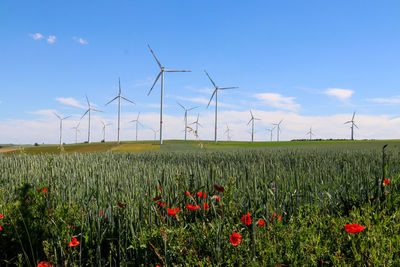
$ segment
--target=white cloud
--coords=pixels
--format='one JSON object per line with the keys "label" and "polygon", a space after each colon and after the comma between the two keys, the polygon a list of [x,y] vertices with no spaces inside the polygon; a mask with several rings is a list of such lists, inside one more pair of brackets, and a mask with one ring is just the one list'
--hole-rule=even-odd
{"label": "white cloud", "polygon": [[[201,97],[183,97],[177,96],[176,98],[180,100],[182,100],[197,103],[206,105],[208,104],[210,99],[209,98]],[[229,104],[219,101],[218,102],[218,107],[222,107],[237,108],[237,106],[235,105]],[[214,99],[215,99],[214,97],[209,106],[214,105]]]}
{"label": "white cloud", "polygon": [[82,38],[78,38],[74,36],[73,39],[74,40],[81,44],[85,45],[88,44],[87,40],[86,40]]}
{"label": "white cloud", "polygon": [[45,37],[40,33],[36,33],[34,34],[29,34],[30,37],[34,40],[39,40]]}
{"label": "white cloud", "polygon": [[47,41],[47,43],[51,44],[55,43],[56,39],[56,36],[52,35],[50,36],[46,39]]}
{"label": "white cloud", "polygon": [[390,98],[377,98],[367,99],[367,101],[373,102],[381,104],[399,104],[400,102],[400,95],[395,96]]}
{"label": "white cloud", "polygon": [[71,106],[81,108],[86,108],[86,107],[79,103],[79,101],[75,99],[70,97],[68,98],[58,97],[60,98],[56,98],[56,100],[62,104]]}
{"label": "white cloud", "polygon": [[346,101],[349,100],[352,95],[353,95],[354,91],[349,89],[333,88],[329,88],[323,92],[326,93],[324,94],[331,96],[333,96],[337,98],[342,101]]}
{"label": "white cloud", "polygon": [[27,112],[30,114],[41,115],[50,116],[54,116],[54,113],[56,113],[56,110],[52,109],[47,109],[43,110],[39,110],[37,111]]}
{"label": "white cloud", "polygon": [[257,94],[253,96],[259,100],[260,100],[266,104],[279,109],[287,110],[291,111],[295,111],[300,109],[300,104],[294,102],[295,97],[285,97],[280,94],[276,93],[259,93],[261,94]]}

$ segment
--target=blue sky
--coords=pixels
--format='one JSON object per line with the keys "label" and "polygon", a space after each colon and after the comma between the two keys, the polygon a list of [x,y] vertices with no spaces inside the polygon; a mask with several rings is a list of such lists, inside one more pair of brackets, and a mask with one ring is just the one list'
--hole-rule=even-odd
{"label": "blue sky", "polygon": [[[147,94],[159,70],[146,44],[150,45],[165,68],[190,69],[192,73],[167,73],[165,77],[165,139],[182,139],[183,113],[177,102],[189,107],[201,106],[189,114],[189,121],[194,121],[198,113],[203,126],[200,132],[201,139],[211,139],[213,135],[213,103],[207,110],[206,106],[212,91],[212,85],[204,73],[205,68],[219,86],[240,86],[236,89],[219,93],[219,139],[225,139],[226,123],[233,131],[233,140],[248,140],[250,128],[246,125],[250,117],[250,108],[262,120],[256,123],[256,140],[270,139],[266,129],[271,127],[271,123],[283,119],[281,140],[302,138],[312,125],[318,138],[349,138],[349,126],[344,124],[356,110],[357,138],[397,138],[400,130],[399,108],[400,60],[400,19],[398,15],[399,1],[126,1],[0,1],[0,143],[56,143],[58,139],[58,122],[53,112],[73,116],[65,122],[65,142],[74,142],[73,128],[85,111],[85,95],[105,113],[95,114],[93,125],[94,140],[101,139],[100,119],[114,124],[108,129],[109,139],[116,138],[116,105],[103,106],[117,94],[118,77],[121,77],[122,93],[138,105],[122,105],[122,140],[133,140],[134,126],[127,121],[135,119],[140,110],[142,118],[141,139],[151,139],[153,135],[149,128],[157,128],[159,119],[160,85],[157,84],[151,95]],[[79,141],[85,140],[86,122],[84,118]]]}

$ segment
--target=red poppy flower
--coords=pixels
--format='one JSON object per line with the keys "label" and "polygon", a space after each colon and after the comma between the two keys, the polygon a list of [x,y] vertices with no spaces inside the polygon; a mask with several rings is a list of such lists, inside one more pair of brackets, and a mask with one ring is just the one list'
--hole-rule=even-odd
{"label": "red poppy flower", "polygon": [[46,195],[47,193],[47,188],[43,188],[42,193],[43,191]]}
{"label": "red poppy flower", "polygon": [[242,222],[246,225],[251,225],[251,220],[250,213],[246,214],[248,215],[243,215],[241,219]]}
{"label": "red poppy flower", "polygon": [[49,262],[43,261],[39,263],[37,267],[52,267],[52,266]]}
{"label": "red poppy flower", "polygon": [[100,211],[100,215],[103,216],[103,211]]}
{"label": "red poppy flower", "polygon": [[4,215],[2,214],[0,214],[0,219],[4,218]]}
{"label": "red poppy flower", "polygon": [[256,223],[258,223],[258,225],[263,226],[265,225],[265,221],[264,220],[260,220]]}
{"label": "red poppy flower", "polygon": [[3,230],[1,224],[0,226],[0,231]]}
{"label": "red poppy flower", "polygon": [[220,197],[216,197],[216,199],[215,197],[216,201],[220,201]]}
{"label": "red poppy flower", "polygon": [[173,209],[167,208],[168,214],[169,215],[175,216],[176,214],[175,210]]}
{"label": "red poppy flower", "polygon": [[162,191],[161,186],[159,186],[158,189],[161,193]]}
{"label": "red poppy flower", "polygon": [[274,216],[274,219],[281,220],[282,220],[282,217],[281,216],[277,216],[277,214],[274,214],[273,218]]}
{"label": "red poppy flower", "polygon": [[193,196],[193,194],[189,193],[191,192],[185,191],[184,194],[188,196]]}
{"label": "red poppy flower", "polygon": [[214,185],[214,189],[219,192],[222,193],[224,192],[224,187],[220,186]]}
{"label": "red poppy flower", "polygon": [[37,191],[40,192],[41,190],[41,188],[38,188]]}
{"label": "red poppy flower", "polygon": [[68,242],[68,244],[71,248],[72,247],[79,245],[81,243],[78,241],[77,240],[74,236],[74,238],[72,238],[71,242]]}
{"label": "red poppy flower", "polygon": [[189,210],[196,210],[200,208],[200,206],[198,205],[194,205],[196,206],[189,204],[185,207]]}
{"label": "red poppy flower", "polygon": [[203,203],[204,205],[203,209],[205,210],[209,210],[209,205],[207,203]]}
{"label": "red poppy flower", "polygon": [[242,239],[242,235],[241,237],[240,233],[233,232],[233,233],[230,238],[230,241],[232,245],[236,246],[240,244]]}
{"label": "red poppy flower", "polygon": [[203,194],[203,192],[197,192],[196,195],[200,198],[202,198]]}
{"label": "red poppy flower", "polygon": [[126,204],[122,204],[122,203],[118,201],[118,206],[121,208],[126,208]]}
{"label": "red poppy flower", "polygon": [[390,183],[390,180],[385,178],[384,181],[384,186],[388,186],[386,185]]}
{"label": "red poppy flower", "polygon": [[348,224],[344,226],[345,230],[350,233],[357,233],[362,231],[366,228],[363,226],[359,225],[355,223],[353,224]]}
{"label": "red poppy flower", "polygon": [[153,201],[157,201],[161,199],[161,197],[157,196],[156,195],[153,199]]}
{"label": "red poppy flower", "polygon": [[157,202],[157,204],[159,207],[163,207],[164,206],[165,207],[166,206],[165,202],[161,201],[162,202]]}

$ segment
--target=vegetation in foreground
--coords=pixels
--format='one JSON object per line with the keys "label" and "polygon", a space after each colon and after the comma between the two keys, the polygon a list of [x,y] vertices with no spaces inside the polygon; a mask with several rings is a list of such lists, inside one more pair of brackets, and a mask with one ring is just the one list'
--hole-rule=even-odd
{"label": "vegetation in foreground", "polygon": [[[199,153],[159,153],[125,154],[101,153],[52,156],[48,155],[34,156],[20,155],[0,156],[1,202],[0,261],[4,264],[36,265],[43,261],[56,265],[80,266],[123,265],[141,266],[172,265],[254,265],[273,266],[280,264],[293,265],[400,265],[399,163],[400,151],[389,148],[384,159],[380,150],[308,150],[291,148],[282,150]],[[361,228],[345,226],[358,223]]]}

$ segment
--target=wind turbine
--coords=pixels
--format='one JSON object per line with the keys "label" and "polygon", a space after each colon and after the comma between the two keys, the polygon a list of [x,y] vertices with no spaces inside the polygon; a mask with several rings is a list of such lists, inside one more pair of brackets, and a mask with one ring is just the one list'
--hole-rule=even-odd
{"label": "wind turbine", "polygon": [[106,104],[106,106],[115,100],[118,99],[118,145],[120,142],[120,110],[121,98],[135,105],[137,105],[134,102],[122,96],[121,95],[121,91],[120,78],[118,78],[119,86],[119,94],[114,98]]}
{"label": "wind turbine", "polygon": [[199,122],[199,113],[196,120],[197,121],[195,121],[190,124],[196,124],[196,131],[195,129],[197,136],[198,134],[198,126],[202,127],[202,126]]}
{"label": "wind turbine", "polygon": [[206,74],[210,80],[213,85],[215,89],[211,97],[207,106],[207,109],[210,104],[215,94],[215,136],[214,141],[217,142],[217,121],[218,103],[218,90],[234,89],[239,87],[227,87],[221,88],[217,86],[216,85],[209,75],[206,70],[204,70]]}
{"label": "wind turbine", "polygon": [[251,118],[247,124],[247,125],[251,124],[249,123],[252,122],[252,127],[251,140],[253,143],[254,137],[254,121],[256,120],[260,120],[259,118],[255,118],[251,110],[250,109]]}
{"label": "wind turbine", "polygon": [[105,136],[106,126],[108,126],[112,124],[113,123],[107,123],[109,124],[104,123],[101,119],[101,123],[103,124],[103,140],[105,143]]}
{"label": "wind turbine", "polygon": [[282,124],[283,119],[278,123],[274,123],[271,125],[275,125],[277,128],[277,141],[279,141],[280,126],[281,122]]}
{"label": "wind turbine", "polygon": [[273,130],[276,128],[274,127],[271,129],[265,129],[270,132],[270,140],[272,143],[273,135]]}
{"label": "wind turbine", "polygon": [[89,101],[87,96],[86,95],[87,105],[88,103],[88,108],[86,112],[82,115],[81,120],[87,113],[88,115],[88,120],[89,118],[88,125],[88,141],[86,142],[90,143],[90,129],[91,115],[91,111],[99,112],[103,112],[103,111],[95,109],[92,108]]}
{"label": "wind turbine", "polygon": [[192,72],[189,70],[168,70],[163,67],[155,55],[155,54],[149,45],[148,44],[149,49],[161,70],[160,72],[157,76],[148,94],[149,95],[160,77],[161,75],[161,93],[160,112],[160,130],[159,128],[160,134],[160,145],[162,145],[163,139],[163,133],[162,129],[163,119],[162,120],[163,114],[163,102],[164,82],[164,72]]}
{"label": "wind turbine", "polygon": [[232,137],[230,134],[231,130],[232,131],[228,126],[228,124],[226,124],[227,128],[225,132],[223,132],[227,134],[227,141],[231,141],[231,137]]}
{"label": "wind turbine", "polygon": [[142,125],[143,127],[143,124],[139,122],[139,119],[140,111],[137,116],[137,119],[135,120],[129,121],[132,122],[136,122],[136,141],[138,141],[138,124]]}
{"label": "wind turbine", "polygon": [[185,123],[185,131],[184,129],[185,135],[185,142],[187,139],[187,115],[188,111],[192,110],[196,108],[198,108],[198,106],[194,107],[188,109],[182,105],[178,102],[178,106],[179,104],[185,111],[184,119]]}
{"label": "wind turbine", "polygon": [[154,136],[154,141],[156,141],[156,135],[158,131],[159,133],[159,130],[156,130],[151,128],[152,132],[153,130]]}
{"label": "wind turbine", "polygon": [[354,126],[358,129],[357,125],[354,123],[355,112],[354,112],[351,120],[344,123],[344,124],[351,123],[351,140],[354,140],[353,135],[354,130]]}
{"label": "wind turbine", "polygon": [[60,147],[62,144],[62,122],[63,120],[68,118],[72,116],[68,116],[63,118],[58,115],[59,114],[54,113],[54,115],[58,117],[60,121]]}
{"label": "wind turbine", "polygon": [[71,128],[75,130],[75,144],[77,144],[77,136],[78,132],[80,132],[78,128],[79,128],[80,122],[79,120],[79,124],[78,122],[77,126]]}
{"label": "wind turbine", "polygon": [[309,132],[306,133],[306,135],[309,135],[309,140],[311,141],[312,140],[312,136],[314,136],[316,135],[312,133],[312,128],[311,126]]}

